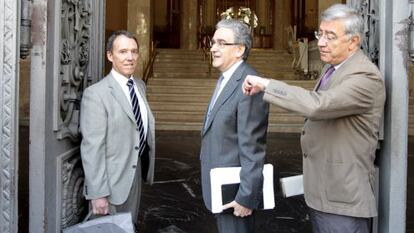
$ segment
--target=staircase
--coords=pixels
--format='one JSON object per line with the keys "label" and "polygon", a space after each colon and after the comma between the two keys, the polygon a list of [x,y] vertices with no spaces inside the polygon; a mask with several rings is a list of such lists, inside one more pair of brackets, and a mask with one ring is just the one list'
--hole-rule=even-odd
{"label": "staircase", "polygon": [[[159,49],[157,57],[154,65],[153,76],[149,80],[147,86],[147,93],[151,108],[155,116],[157,130],[201,130],[206,109],[216,83],[219,72],[213,68],[209,74],[208,61],[203,59],[202,50]],[[291,64],[292,58],[290,54],[284,51],[264,50],[253,50],[249,56],[248,63],[254,67],[261,74],[265,76],[279,79],[283,79],[292,84],[301,86],[309,89],[313,88],[315,81],[297,80],[294,72],[291,68]],[[303,124],[303,117],[286,111],[271,105],[269,119],[269,132],[299,132]]]}
{"label": "staircase", "polygon": [[270,77],[275,78],[281,80],[291,80],[298,79],[298,77],[295,73],[292,67],[293,56],[284,50],[270,50],[256,49],[251,51],[247,61],[251,66],[255,68],[258,73],[266,77]]}

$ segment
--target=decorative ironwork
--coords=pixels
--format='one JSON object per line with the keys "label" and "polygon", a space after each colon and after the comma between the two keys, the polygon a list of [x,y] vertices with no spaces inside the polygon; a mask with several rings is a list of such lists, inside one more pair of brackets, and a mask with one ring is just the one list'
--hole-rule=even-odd
{"label": "decorative ironwork", "polygon": [[63,229],[79,222],[83,219],[86,214],[87,210],[87,202],[83,195],[84,174],[83,171],[81,161],[79,154],[75,154],[66,160],[62,162],[62,203],[62,207],[61,228]]}
{"label": "decorative ironwork", "polygon": [[0,19],[0,36],[2,37],[0,47],[0,68],[1,94],[0,98],[1,102],[1,114],[0,123],[1,133],[0,144],[1,146],[0,161],[1,170],[0,177],[1,190],[0,201],[1,214],[0,219],[0,232],[17,232],[17,201],[16,182],[17,172],[16,133],[17,129],[16,122],[17,117],[16,102],[16,83],[18,79],[18,75],[17,66],[18,62],[17,53],[18,34],[17,29],[17,11],[19,5],[17,1],[13,0],[0,0],[0,8],[2,8]]}
{"label": "decorative ironwork", "polygon": [[79,140],[78,124],[79,126],[80,103],[81,95],[85,86],[86,81],[90,64],[90,55],[91,51],[90,46],[91,32],[91,22],[92,12],[90,0],[62,0],[61,11],[61,27],[59,77],[58,87],[59,107],[57,135],[58,139],[70,138],[74,141]]}
{"label": "decorative ironwork", "polygon": [[371,59],[371,61],[378,65],[379,55],[379,5],[378,1],[372,0],[348,0],[348,5],[353,8],[358,10],[362,14],[364,21],[364,26],[365,38],[362,43],[361,46],[366,55]]}

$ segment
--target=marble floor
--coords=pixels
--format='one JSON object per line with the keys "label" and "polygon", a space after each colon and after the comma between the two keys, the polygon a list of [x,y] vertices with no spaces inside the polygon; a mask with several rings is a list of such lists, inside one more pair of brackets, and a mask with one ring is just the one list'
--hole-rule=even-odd
{"label": "marble floor", "polygon": [[[214,216],[206,210],[201,198],[199,160],[200,136],[198,132],[176,132],[158,131],[157,136],[157,152],[155,176],[155,184],[151,186],[145,185],[141,202],[140,233],[217,233]],[[275,185],[276,205],[274,210],[259,211],[256,220],[256,233],[311,233],[311,227],[305,203],[302,196],[283,198],[279,187]],[[272,163],[275,169],[275,179],[277,178],[300,174],[302,169],[301,164],[302,160],[298,134],[288,134],[272,133],[268,135],[267,162]],[[406,233],[414,233],[414,138],[409,138],[407,209]]]}
{"label": "marble floor", "polygon": [[[157,152],[155,176],[155,184],[151,186],[144,186],[141,202],[140,232],[145,233],[212,233],[217,232],[214,216],[205,209],[201,196],[199,155],[200,143],[200,132],[173,132],[159,131],[157,135]],[[283,198],[280,191],[279,187],[275,187],[276,196],[275,209],[271,210],[258,211],[256,219],[256,233],[270,233],[274,232],[283,233],[305,233],[312,232],[306,206],[302,196]],[[301,174],[301,151],[299,145],[299,134],[270,134],[268,138],[268,150],[267,162],[272,163],[274,167],[275,177],[283,177]]]}
{"label": "marble floor", "polygon": [[[201,198],[199,160],[200,136],[199,132],[185,132],[157,131],[157,153],[155,175],[155,184],[151,186],[144,185],[143,194],[141,202],[140,233],[217,233],[214,216],[206,210]],[[256,220],[256,233],[271,233],[275,232],[282,233],[310,233],[311,229],[307,209],[302,196],[282,198],[279,186],[275,186],[276,206],[274,210],[259,211]],[[268,135],[267,162],[272,163],[275,169],[275,178],[301,174],[301,153],[298,134],[283,134],[273,133]],[[19,209],[19,233],[24,233],[28,232],[28,159],[28,127],[21,127],[19,146],[20,150]],[[414,137],[409,137],[408,149],[407,202],[406,233],[414,233]]]}

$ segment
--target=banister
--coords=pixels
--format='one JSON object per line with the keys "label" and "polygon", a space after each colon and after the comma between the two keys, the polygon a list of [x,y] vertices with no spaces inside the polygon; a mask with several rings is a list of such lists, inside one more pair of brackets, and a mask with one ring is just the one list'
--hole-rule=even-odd
{"label": "banister", "polygon": [[145,65],[143,79],[144,82],[147,83],[153,72],[153,66],[157,55],[156,46],[158,45],[158,41],[156,42],[152,41],[151,43],[151,47],[149,55],[149,59],[147,63]]}

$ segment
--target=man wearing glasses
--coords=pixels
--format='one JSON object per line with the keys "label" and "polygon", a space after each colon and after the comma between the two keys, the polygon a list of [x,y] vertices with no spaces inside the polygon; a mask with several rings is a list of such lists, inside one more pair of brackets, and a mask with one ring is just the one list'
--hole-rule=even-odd
{"label": "man wearing glasses", "polygon": [[266,79],[255,76],[248,76],[243,85],[243,92],[247,95],[253,95],[264,92],[264,100],[288,110],[296,112],[306,117],[305,123],[301,135],[301,144],[303,155],[304,192],[306,202],[309,208],[313,231],[319,233],[337,232],[346,233],[370,233],[371,218],[377,215],[376,203],[374,195],[375,172],[374,161],[379,135],[381,118],[385,100],[385,91],[384,84],[378,69],[363,53],[360,49],[364,27],[363,20],[359,13],[345,5],[339,4],[330,7],[322,13],[319,29],[315,34],[317,39],[321,60],[327,63],[314,89],[310,91],[275,80]]}
{"label": "man wearing glasses", "polygon": [[242,22],[232,19],[226,19],[219,22],[211,42],[212,65],[221,72],[218,82],[207,109],[203,127],[200,157],[201,161],[201,172],[203,199],[207,208],[212,210],[211,197],[210,172],[212,168],[223,167],[241,167],[240,178],[241,182],[238,187],[232,187],[228,191],[233,194],[224,206],[225,212],[216,215],[217,224],[219,233],[254,233],[254,209],[258,208],[263,196],[262,192],[263,178],[262,173],[265,156],[266,136],[268,121],[268,104],[262,100],[262,94],[251,97],[242,94],[242,82],[248,74],[256,74],[255,70],[245,62],[248,56],[252,43],[250,28]]}

